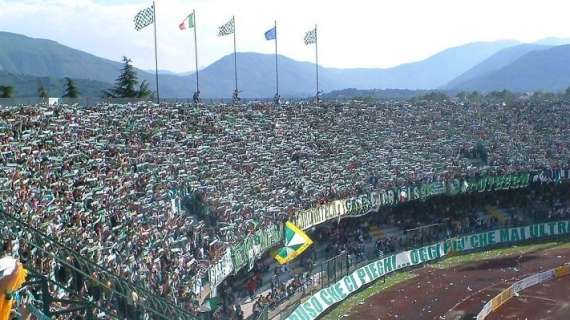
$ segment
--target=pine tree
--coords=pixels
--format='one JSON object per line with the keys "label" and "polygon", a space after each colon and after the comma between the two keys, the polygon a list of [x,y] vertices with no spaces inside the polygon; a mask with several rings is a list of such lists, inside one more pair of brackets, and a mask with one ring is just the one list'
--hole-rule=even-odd
{"label": "pine tree", "polygon": [[66,77],[65,80],[66,81],[65,88],[65,92],[63,96],[63,98],[71,98],[73,99],[78,98],[79,94],[74,82],[70,78]]}
{"label": "pine tree", "polygon": [[14,91],[12,86],[0,86],[0,98],[12,98],[13,94],[13,90]]}
{"label": "pine tree", "polygon": [[142,82],[137,93],[137,98],[148,98],[152,97],[153,93],[149,88],[148,82],[145,80]]}
{"label": "pine tree", "polygon": [[104,93],[107,97],[116,98],[146,98],[153,94],[148,87],[148,83],[144,81],[139,85],[138,77],[135,69],[132,64],[132,62],[128,57],[123,57],[123,66],[120,74],[118,78],[116,79],[114,88]]}
{"label": "pine tree", "polygon": [[49,96],[48,92],[41,82],[40,82],[38,86],[38,96],[43,99],[47,99]]}

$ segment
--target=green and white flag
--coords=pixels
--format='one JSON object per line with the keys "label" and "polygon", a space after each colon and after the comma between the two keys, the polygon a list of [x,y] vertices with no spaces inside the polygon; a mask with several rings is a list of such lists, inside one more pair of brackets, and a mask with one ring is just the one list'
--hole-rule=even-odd
{"label": "green and white flag", "polygon": [[233,16],[228,22],[223,25],[219,27],[218,32],[218,36],[220,37],[232,34],[235,32],[235,20]]}
{"label": "green and white flag", "polygon": [[316,28],[315,28],[307,32],[306,33],[304,39],[304,43],[307,45],[316,43],[317,39],[317,32]]}
{"label": "green and white flag", "polygon": [[179,24],[179,29],[183,31],[184,30],[194,28],[195,24],[194,13],[192,13],[186,17],[183,22]]}
{"label": "green and white flag", "polygon": [[147,8],[142,10],[134,17],[135,28],[138,32],[139,31],[146,27],[150,25],[154,22],[154,3],[153,5]]}

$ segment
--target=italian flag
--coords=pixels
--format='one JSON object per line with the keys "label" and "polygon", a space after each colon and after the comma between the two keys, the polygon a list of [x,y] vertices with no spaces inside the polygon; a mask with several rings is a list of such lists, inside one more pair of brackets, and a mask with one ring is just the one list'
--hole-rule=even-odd
{"label": "italian flag", "polygon": [[185,30],[190,28],[194,28],[195,24],[194,13],[192,13],[186,17],[179,25],[179,29],[181,30]]}

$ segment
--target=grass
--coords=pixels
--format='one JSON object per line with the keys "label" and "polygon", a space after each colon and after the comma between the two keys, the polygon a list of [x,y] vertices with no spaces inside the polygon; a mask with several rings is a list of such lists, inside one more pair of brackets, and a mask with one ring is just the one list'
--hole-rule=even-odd
{"label": "grass", "polygon": [[453,256],[432,264],[430,264],[431,267],[441,269],[446,269],[472,262],[487,260],[515,255],[527,254],[539,251],[546,251],[554,249],[568,248],[570,247],[570,243],[566,242],[548,242],[546,243],[542,243],[514,246],[506,248],[502,248],[462,255]]}
{"label": "grass", "polygon": [[349,297],[338,305],[328,313],[322,317],[322,320],[336,320],[342,318],[346,314],[355,306],[361,304],[370,297],[377,294],[382,291],[395,285],[415,277],[415,274],[408,272],[397,272],[397,273],[387,276],[385,283],[379,279],[367,288]]}
{"label": "grass", "polygon": [[[453,256],[429,265],[430,267],[442,269],[446,269],[473,262],[505,257],[514,255],[527,254],[540,251],[546,251],[556,249],[570,248],[570,242],[547,242],[543,243],[538,243],[508,247],[462,255]],[[386,277],[385,283],[379,279],[367,288],[349,297],[323,316],[321,320],[338,320],[349,314],[354,307],[358,305],[363,304],[365,300],[391,287],[400,283],[416,277],[416,275],[411,272],[397,272]]]}

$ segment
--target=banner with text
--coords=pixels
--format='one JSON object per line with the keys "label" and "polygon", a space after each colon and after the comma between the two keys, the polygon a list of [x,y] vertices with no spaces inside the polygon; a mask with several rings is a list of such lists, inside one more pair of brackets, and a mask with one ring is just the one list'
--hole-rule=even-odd
{"label": "banner with text", "polygon": [[[418,185],[380,191],[343,200],[337,200],[323,205],[298,212],[294,223],[304,230],[327,221],[350,216],[360,216],[383,207],[416,200],[425,200],[431,197],[444,194],[453,195],[464,193],[484,192],[522,188],[527,187],[531,180],[531,175],[527,172],[490,176],[486,176],[430,182]],[[541,180],[536,175],[532,178],[538,181],[553,181],[546,178],[553,176],[562,177],[561,170],[556,173],[549,173],[542,176]]]}
{"label": "banner with text", "polygon": [[409,266],[414,266],[446,256],[451,252],[460,252],[491,247],[499,244],[514,243],[524,241],[568,234],[570,233],[570,220],[544,223],[521,227],[506,228],[452,238],[427,246],[389,256],[361,267],[332,285],[318,292],[296,308],[286,319],[291,320],[313,320],[331,306],[343,300],[349,295],[365,285],[387,274]]}

